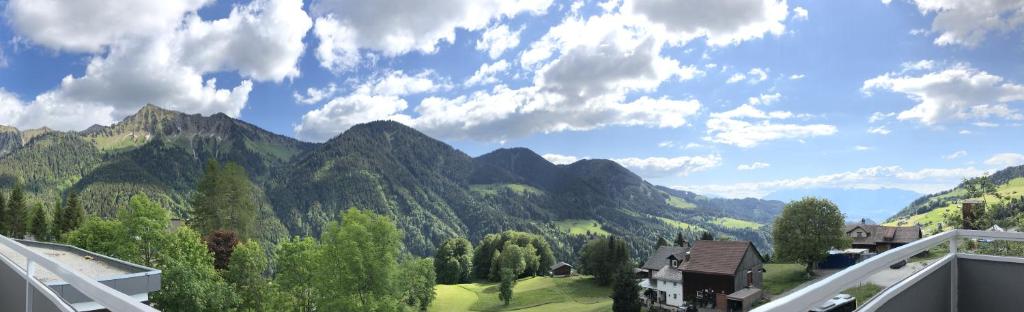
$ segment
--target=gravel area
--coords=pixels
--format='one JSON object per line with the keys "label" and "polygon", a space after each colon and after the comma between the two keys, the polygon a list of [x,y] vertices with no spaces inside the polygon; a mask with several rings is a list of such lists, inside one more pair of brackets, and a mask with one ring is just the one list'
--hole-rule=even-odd
{"label": "gravel area", "polygon": [[[90,260],[78,254],[62,250],[57,250],[34,246],[27,246],[32,250],[48,257],[81,274],[94,279],[101,279],[114,276],[132,273],[111,265],[99,259]],[[24,257],[3,245],[0,245],[0,254],[15,263],[24,271],[27,262]],[[33,276],[44,283],[54,281],[63,280],[40,266],[37,266]]]}

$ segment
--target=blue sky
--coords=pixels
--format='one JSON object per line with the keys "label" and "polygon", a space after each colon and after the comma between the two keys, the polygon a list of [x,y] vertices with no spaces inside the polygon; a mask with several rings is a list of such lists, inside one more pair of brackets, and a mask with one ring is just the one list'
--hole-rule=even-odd
{"label": "blue sky", "polygon": [[921,0],[869,1],[554,1],[403,1],[288,0],[224,1],[124,1],[115,9],[96,1],[14,0],[5,2],[0,37],[0,122],[24,129],[45,126],[62,130],[80,130],[92,124],[112,124],[148,102],[185,112],[207,114],[224,112],[272,131],[310,141],[326,141],[354,124],[379,119],[395,119],[443,140],[474,156],[502,147],[525,146],[561,164],[583,158],[613,158],[654,183],[728,197],[763,196],[776,190],[821,187],[852,188],[896,188],[929,193],[954,186],[963,176],[974,176],[1024,162],[1019,142],[1024,121],[1024,1]]}

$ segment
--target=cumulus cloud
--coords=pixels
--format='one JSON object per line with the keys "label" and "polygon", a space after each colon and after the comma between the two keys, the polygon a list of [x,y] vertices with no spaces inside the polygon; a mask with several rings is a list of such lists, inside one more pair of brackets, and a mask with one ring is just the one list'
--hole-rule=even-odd
{"label": "cumulus cloud", "polygon": [[541,156],[550,162],[556,164],[561,165],[565,165],[573,163],[581,159],[575,156],[548,153]]}
{"label": "cumulus cloud", "polygon": [[867,132],[871,134],[886,135],[890,134],[891,130],[884,126],[877,126],[879,127],[874,127],[868,128]]}
{"label": "cumulus cloud", "polygon": [[743,148],[753,147],[763,142],[782,139],[802,139],[812,137],[834,135],[838,130],[834,125],[819,124],[776,123],[772,120],[784,120],[796,117],[808,117],[785,111],[763,111],[755,106],[765,102],[766,98],[776,102],[780,96],[776,94],[771,95],[750,98],[747,103],[728,111],[712,113],[706,123],[707,130],[705,140],[722,144],[734,145]]}
{"label": "cumulus cloud", "polygon": [[935,14],[930,31],[939,35],[933,40],[935,45],[961,45],[969,47],[974,47],[980,44],[991,33],[1004,33],[1013,31],[1024,23],[1024,1],[1016,0],[911,0],[922,14]]}
{"label": "cumulus cloud", "polygon": [[706,194],[713,194],[733,198],[756,197],[762,197],[775,191],[786,189],[829,188],[846,188],[865,189],[896,188],[909,190],[921,193],[932,193],[949,188],[958,184],[963,177],[982,176],[984,172],[973,167],[957,168],[927,168],[914,171],[905,169],[899,166],[875,166],[831,174],[784,179],[750,182],[742,182],[726,184],[684,185],[674,187]]}
{"label": "cumulus cloud", "polygon": [[986,160],[985,164],[993,166],[1006,167],[1012,166],[1016,166],[1024,164],[1024,155],[1017,153],[999,153]]}
{"label": "cumulus cloud", "polygon": [[363,50],[392,57],[415,51],[426,53],[435,53],[440,42],[451,43],[455,41],[456,29],[472,31],[484,29],[491,21],[524,13],[543,14],[551,4],[551,0],[458,0],[424,1],[395,0],[379,1],[336,0],[317,0],[309,6],[316,19],[314,32],[320,42],[315,52],[322,66],[335,71],[347,70],[358,64]]}
{"label": "cumulus cloud", "polygon": [[736,73],[729,77],[726,81],[726,83],[731,84],[739,82],[746,80],[749,84],[757,84],[767,79],[768,76],[766,70],[759,68],[753,68],[746,73]]}
{"label": "cumulus cloud", "polygon": [[[82,76],[65,76],[57,88],[38,95],[33,100],[21,103],[23,110],[16,123],[19,127],[49,126],[61,130],[82,129],[94,123],[108,124],[135,111],[147,103],[192,113],[225,113],[231,116],[239,116],[248,99],[254,81],[278,81],[299,75],[296,63],[303,49],[302,38],[311,26],[311,21],[302,9],[301,0],[262,0],[234,8],[227,18],[209,21],[202,20],[193,12],[204,3],[155,4],[148,2],[127,2],[108,12],[94,15],[78,13],[71,24],[61,22],[37,24],[26,22],[17,27],[19,34],[34,43],[60,50],[79,51],[107,50],[91,57]],[[7,12],[12,20],[34,19],[41,20],[61,19],[68,14],[65,6],[52,10],[40,10],[50,5],[49,1],[11,2]],[[244,79],[237,86],[221,89],[214,78],[203,78],[207,73],[237,71]],[[64,36],[79,36],[63,43],[56,39]],[[108,5],[97,5],[95,10],[108,10]],[[115,13],[126,20],[111,20]],[[140,22],[133,19],[153,19]]]}
{"label": "cumulus cloud", "polygon": [[468,87],[478,85],[484,85],[498,83],[498,79],[497,74],[502,73],[508,70],[510,66],[508,62],[504,60],[500,60],[490,64],[484,64],[469,78],[463,84]]}
{"label": "cumulus cloud", "polygon": [[960,158],[965,156],[969,153],[965,150],[959,150],[957,151],[952,153],[948,155],[943,156],[944,159],[948,160],[952,160]]}
{"label": "cumulus cloud", "polygon": [[784,22],[788,14],[788,6],[785,1],[769,0],[711,1],[690,0],[674,1],[640,0],[624,0],[620,10],[625,14],[638,17],[649,22],[655,26],[652,30],[659,33],[671,44],[680,45],[699,37],[704,37],[710,46],[723,46],[737,44],[746,40],[763,38],[765,34],[780,35],[785,31]]}
{"label": "cumulus cloud", "polygon": [[497,59],[507,50],[517,47],[520,42],[519,38],[523,28],[511,32],[507,25],[502,24],[490,27],[485,30],[476,44],[476,49],[480,51],[487,51],[491,59]]}
{"label": "cumulus cloud", "polygon": [[893,117],[897,114],[894,112],[885,113],[879,112],[875,112],[868,119],[869,123],[874,123],[888,119]]}
{"label": "cumulus cloud", "polygon": [[737,170],[743,171],[747,171],[761,169],[770,167],[770,164],[762,162],[753,162],[755,163],[747,164],[742,164],[738,166],[737,165]]}
{"label": "cumulus cloud", "polygon": [[809,12],[805,8],[801,7],[798,6],[793,9],[794,16],[793,17],[794,20],[807,20],[809,16]]}
{"label": "cumulus cloud", "polygon": [[789,78],[791,80],[799,80],[805,78],[805,75],[803,74],[792,74],[794,75],[790,75]]}
{"label": "cumulus cloud", "polygon": [[854,145],[854,150],[859,151],[865,151],[873,149],[872,147],[868,146],[860,145],[856,145],[855,147]]}
{"label": "cumulus cloud", "polygon": [[646,178],[656,178],[669,176],[673,175],[684,176],[697,172],[704,171],[719,166],[721,162],[721,156],[714,154],[700,156],[683,156],[667,158],[668,157],[655,157],[639,158],[635,157],[623,158],[617,158],[612,160]]}
{"label": "cumulus cloud", "polygon": [[950,121],[970,119],[986,119],[994,117],[1016,120],[1024,119],[1024,115],[1008,105],[1011,103],[1024,101],[1024,86],[1007,81],[1003,78],[971,67],[965,64],[957,64],[940,71],[927,73],[917,76],[894,73],[887,73],[865,81],[861,89],[864,93],[870,95],[875,89],[903,94],[916,103],[914,107],[898,113],[897,120],[916,120],[926,125],[934,125]]}
{"label": "cumulus cloud", "polygon": [[305,95],[301,94],[297,92],[293,92],[293,97],[296,102],[304,104],[315,104],[320,102],[323,100],[333,96],[338,90],[337,85],[333,83],[329,83],[328,85],[322,88],[307,88]]}

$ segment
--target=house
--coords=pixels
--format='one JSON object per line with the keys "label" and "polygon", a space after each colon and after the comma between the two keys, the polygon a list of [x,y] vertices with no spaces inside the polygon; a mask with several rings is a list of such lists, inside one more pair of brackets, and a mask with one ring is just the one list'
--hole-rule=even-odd
{"label": "house", "polygon": [[558,262],[550,267],[550,276],[557,277],[563,277],[570,276],[573,268],[570,264],[563,262]]}
{"label": "house", "polygon": [[866,224],[861,223],[855,224],[846,224],[845,233],[853,240],[851,248],[867,249],[874,253],[878,253],[907,244],[923,237],[920,226],[902,226],[898,227]]}
{"label": "house", "polygon": [[762,284],[764,270],[763,265],[764,259],[751,242],[747,241],[708,241],[702,240],[694,243],[689,252],[689,259],[679,266],[685,286],[682,290],[686,301],[697,302],[698,291],[702,294],[715,294],[713,301],[717,307],[724,307],[729,300],[730,294],[739,301],[741,312],[749,309],[751,304],[763,297]]}
{"label": "house", "polygon": [[647,306],[652,309],[669,310],[679,310],[683,304],[682,288],[683,289],[682,273],[677,267],[686,260],[689,248],[677,246],[661,246],[653,253],[637,271],[641,279],[640,286],[643,290],[643,298]]}

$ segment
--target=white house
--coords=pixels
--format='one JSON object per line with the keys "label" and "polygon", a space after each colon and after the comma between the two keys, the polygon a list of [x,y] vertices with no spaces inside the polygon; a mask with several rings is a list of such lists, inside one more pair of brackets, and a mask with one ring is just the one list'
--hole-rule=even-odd
{"label": "white house", "polygon": [[675,267],[667,265],[662,268],[653,274],[650,280],[650,287],[653,295],[652,302],[666,308],[677,308],[683,306],[683,288],[682,271]]}

